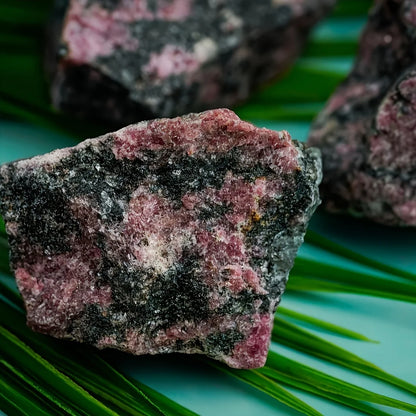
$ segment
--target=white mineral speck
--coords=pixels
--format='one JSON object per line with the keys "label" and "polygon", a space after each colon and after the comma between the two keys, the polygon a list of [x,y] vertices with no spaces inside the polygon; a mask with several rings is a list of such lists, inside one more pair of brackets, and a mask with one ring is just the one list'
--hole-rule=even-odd
{"label": "white mineral speck", "polygon": [[209,38],[205,38],[195,44],[194,47],[194,54],[198,60],[198,61],[202,62],[206,62],[215,57],[217,52],[217,46],[215,42],[211,39]]}

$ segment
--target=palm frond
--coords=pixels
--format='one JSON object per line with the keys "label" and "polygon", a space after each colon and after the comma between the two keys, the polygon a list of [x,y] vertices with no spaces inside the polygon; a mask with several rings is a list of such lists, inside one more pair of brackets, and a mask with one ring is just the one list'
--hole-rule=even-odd
{"label": "palm frond", "polygon": [[[90,414],[99,414],[111,416],[117,416],[117,414],[92,396],[69,378],[63,374],[14,335],[4,328],[0,326],[0,347],[1,355],[10,363],[14,363],[8,367],[13,371],[14,365],[18,365],[26,369],[25,373],[16,371],[14,373],[25,380],[47,399],[59,406],[64,412],[75,415],[83,409]],[[38,382],[34,379],[35,374]]]}
{"label": "palm frond", "polygon": [[[258,371],[263,374],[276,381],[295,388],[306,391],[350,407],[357,410],[365,410],[360,406],[366,402],[383,405],[414,413],[416,412],[416,406],[381,395],[328,375],[322,372],[297,362],[274,352],[270,352],[266,366]],[[369,406],[365,406],[366,413],[371,414],[377,414],[377,410]]]}
{"label": "palm frond", "polygon": [[225,366],[214,363],[209,363],[215,368],[245,383],[266,394],[280,402],[308,416],[323,416],[322,414],[314,409],[282,387],[269,377],[264,375],[258,370],[239,370],[235,371]]}
{"label": "palm frond", "polygon": [[0,215],[0,236],[4,236],[5,238],[6,234],[5,224],[3,219]]}
{"label": "palm frond", "polygon": [[[15,303],[17,294],[6,285],[0,283],[0,294],[10,301],[12,305],[0,301],[0,339],[2,329],[19,348],[12,348],[12,344],[0,343],[0,356],[5,355],[18,369],[21,364],[26,371],[36,367],[36,359],[40,357],[47,357],[47,361],[50,365],[50,372],[48,380],[43,380],[44,384],[48,381],[52,386],[61,383],[60,378],[62,374],[66,381],[70,380],[61,393],[67,402],[71,402],[74,389],[83,389],[90,394],[85,400],[96,397],[107,403],[110,409],[132,415],[137,414],[161,416],[165,414],[176,415],[193,415],[193,413],[176,404],[173,404],[163,396],[154,392],[150,388],[146,388],[149,395],[142,390],[138,384],[132,382],[97,354],[88,349],[74,348],[30,331],[25,325],[23,309],[21,307],[21,302]],[[26,362],[17,358],[26,353]],[[15,360],[9,357],[12,353],[16,354]],[[64,394],[70,394],[69,398]],[[56,400],[52,396],[52,401]]]}
{"label": "palm frond", "polygon": [[327,332],[351,339],[370,342],[377,343],[377,341],[371,340],[364,335],[357,332],[326,321],[321,320],[305,314],[280,306],[278,310],[279,316],[285,316],[301,322],[303,324],[309,325],[313,327],[318,328]]}
{"label": "palm frond", "polygon": [[411,283],[379,277],[372,274],[355,271],[351,268],[337,266],[298,256],[293,267],[288,285],[291,290],[332,291],[374,296],[416,303],[416,285]]}
{"label": "palm frond", "polygon": [[1,359],[0,364],[0,408],[9,415],[22,415],[27,416],[31,415],[48,416],[52,414],[58,414],[63,409],[48,400],[39,397],[39,393],[34,389],[20,377],[16,377],[16,374],[7,368],[11,365]]}
{"label": "palm frond", "polygon": [[416,386],[386,372],[370,362],[340,347],[335,344],[313,334],[312,332],[308,331],[277,316],[275,319],[275,325],[272,332],[272,339],[276,342],[290,347],[307,354],[324,360],[383,381],[391,385],[416,395]]}
{"label": "palm frond", "polygon": [[8,244],[6,238],[0,235],[0,272],[6,273],[10,273],[9,262]]}
{"label": "palm frond", "polygon": [[352,260],[357,263],[364,265],[382,272],[414,281],[416,281],[416,274],[381,262],[368,257],[362,254],[348,248],[324,236],[313,230],[309,229],[305,236],[305,242],[314,245],[332,253],[337,254],[345,258]]}

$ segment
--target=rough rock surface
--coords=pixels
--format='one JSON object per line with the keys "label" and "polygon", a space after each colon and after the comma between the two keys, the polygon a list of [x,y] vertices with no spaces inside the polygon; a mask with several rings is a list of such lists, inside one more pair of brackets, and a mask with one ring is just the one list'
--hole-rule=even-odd
{"label": "rough rock surface", "polygon": [[59,0],[54,25],[50,55],[53,71],[52,96],[54,105],[63,111],[122,125],[156,117],[167,117],[219,107],[229,107],[246,99],[252,89],[284,72],[297,57],[311,27],[330,10],[335,0],[117,0]]}
{"label": "rough rock surface", "polygon": [[309,141],[311,145],[319,147],[322,151],[324,172],[322,191],[325,206],[332,211],[346,211],[389,225],[399,225],[416,226],[416,0],[383,0],[376,3],[360,43],[359,55],[351,74],[339,87],[315,123]]}
{"label": "rough rock surface", "polygon": [[274,314],[310,217],[319,201],[320,161],[319,152],[292,141],[288,133],[261,129],[242,121],[230,110],[212,110],[175,119],[162,119],[140,123],[80,144],[45,155],[4,165],[0,168],[0,211],[4,217],[11,247],[11,264],[28,311],[28,323],[34,330],[60,337],[92,344],[100,348],[113,347],[136,354],[176,352],[202,353],[238,368],[251,368],[263,365],[267,354]]}

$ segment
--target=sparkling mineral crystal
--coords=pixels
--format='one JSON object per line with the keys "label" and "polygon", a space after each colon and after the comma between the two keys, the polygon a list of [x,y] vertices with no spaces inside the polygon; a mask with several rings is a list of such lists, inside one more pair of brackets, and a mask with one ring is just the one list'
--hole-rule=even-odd
{"label": "sparkling mineral crystal", "polygon": [[237,368],[252,368],[264,365],[269,345],[274,313],[285,287],[288,274],[310,217],[319,201],[320,161],[319,152],[291,140],[288,133],[266,130],[242,121],[230,110],[213,110],[180,118],[142,122],[94,139],[87,140],[72,148],[57,150],[52,153],[3,165],[0,170],[0,210],[5,219],[11,248],[11,264],[26,305],[31,329],[58,337],[89,343],[99,348],[111,347],[136,354],[151,354],[172,352],[201,353]]}
{"label": "sparkling mineral crystal", "polygon": [[312,26],[330,10],[334,0],[115,0],[59,0],[50,40],[50,62],[52,69],[52,96],[55,107],[70,113],[124,125],[148,118],[167,117],[224,106],[229,107],[244,100],[255,87],[268,81],[287,70],[299,53]]}
{"label": "sparkling mineral crystal", "polygon": [[376,2],[361,40],[358,59],[350,75],[339,87],[315,123],[308,143],[320,148],[323,155],[324,178],[322,192],[325,205],[329,210],[350,212],[389,225],[399,225],[416,226],[416,0],[388,0]]}

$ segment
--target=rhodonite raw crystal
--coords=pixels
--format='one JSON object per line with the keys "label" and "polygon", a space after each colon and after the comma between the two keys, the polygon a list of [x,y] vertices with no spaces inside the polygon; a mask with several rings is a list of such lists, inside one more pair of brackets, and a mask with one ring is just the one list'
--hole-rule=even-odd
{"label": "rhodonite raw crystal", "polygon": [[416,226],[416,0],[379,0],[372,11],[366,28],[361,40],[358,59],[350,75],[340,86],[316,121],[309,140],[310,144],[322,150],[324,174],[322,193],[325,205],[330,211],[345,211],[364,216],[383,224]]}
{"label": "rhodonite raw crystal", "polygon": [[58,337],[89,343],[100,348],[111,347],[137,354],[176,352],[205,354],[240,369],[263,366],[267,354],[274,314],[309,219],[319,201],[320,162],[319,153],[291,140],[288,133],[258,128],[241,120],[230,110],[212,110],[199,114],[191,114],[181,118],[146,121],[94,139],[87,140],[75,147],[55,151],[49,154],[7,164],[0,168],[0,210],[5,220],[11,248],[11,264],[26,305],[28,324],[35,330]]}
{"label": "rhodonite raw crystal", "polygon": [[228,107],[245,100],[253,89],[287,70],[299,53],[312,26],[330,10],[336,0],[113,0],[59,0],[50,41],[49,61],[52,67],[52,99],[56,107],[67,112],[123,125],[148,118],[167,117],[224,106]]}

